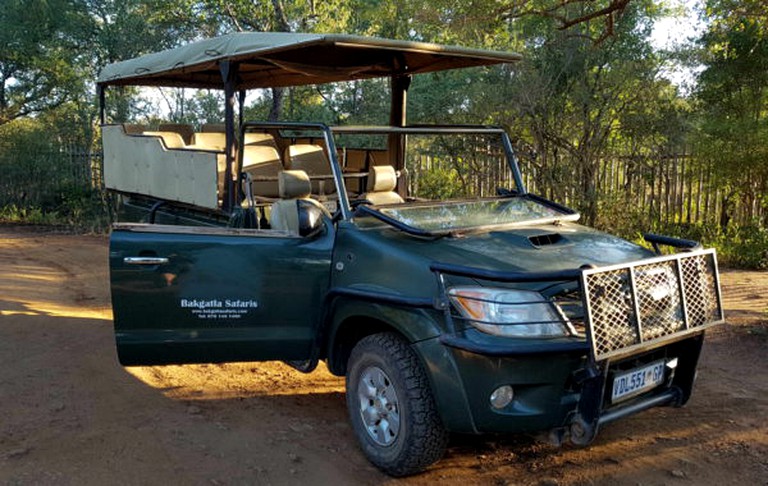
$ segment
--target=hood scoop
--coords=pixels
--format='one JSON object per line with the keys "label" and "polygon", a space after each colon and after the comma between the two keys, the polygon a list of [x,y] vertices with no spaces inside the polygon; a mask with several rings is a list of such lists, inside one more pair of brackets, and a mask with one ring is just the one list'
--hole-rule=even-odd
{"label": "hood scoop", "polygon": [[543,234],[533,235],[528,237],[529,242],[534,246],[538,248],[548,246],[554,245],[565,241],[564,237],[558,233],[545,233]]}

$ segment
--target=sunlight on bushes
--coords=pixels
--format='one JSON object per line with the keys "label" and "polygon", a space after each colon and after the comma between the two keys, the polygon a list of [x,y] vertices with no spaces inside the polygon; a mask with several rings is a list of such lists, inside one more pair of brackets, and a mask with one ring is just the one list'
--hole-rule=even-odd
{"label": "sunlight on bushes", "polygon": [[444,199],[460,197],[466,195],[456,170],[450,169],[435,168],[418,176],[418,197],[430,199]]}

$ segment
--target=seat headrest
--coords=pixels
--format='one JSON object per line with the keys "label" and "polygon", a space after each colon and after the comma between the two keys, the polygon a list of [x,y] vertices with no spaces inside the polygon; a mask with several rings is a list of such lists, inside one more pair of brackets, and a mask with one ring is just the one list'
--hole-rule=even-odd
{"label": "seat headrest", "polygon": [[247,168],[264,164],[275,164],[280,165],[282,171],[282,165],[278,152],[274,147],[262,145],[246,145],[243,149],[243,167]]}
{"label": "seat headrest", "polygon": [[179,133],[182,138],[186,144],[191,144],[194,132],[194,128],[192,125],[184,123],[161,123],[157,129],[162,132],[174,132]]}
{"label": "seat headrest", "polygon": [[275,147],[275,141],[273,136],[267,133],[251,132],[253,133],[245,133],[244,138],[244,145],[263,145],[273,147]]}
{"label": "seat headrest", "polygon": [[397,176],[394,167],[390,166],[372,166],[369,172],[367,190],[369,192],[389,192],[395,190],[397,183]]}
{"label": "seat headrest", "polygon": [[308,198],[311,193],[311,186],[310,179],[304,170],[285,170],[278,173],[278,179],[279,195],[281,199],[297,199]]}
{"label": "seat headrest", "polygon": [[126,134],[142,134],[145,130],[145,129],[144,125],[138,124],[131,124],[123,123],[122,125],[124,130]]}

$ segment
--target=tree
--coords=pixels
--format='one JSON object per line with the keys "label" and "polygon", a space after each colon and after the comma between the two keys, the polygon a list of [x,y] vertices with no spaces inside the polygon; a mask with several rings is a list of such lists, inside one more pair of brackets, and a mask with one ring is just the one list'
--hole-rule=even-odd
{"label": "tree", "polygon": [[[587,36],[593,43],[598,44],[617,33],[615,25],[619,22],[631,0],[472,0],[460,2],[453,0],[412,1],[398,0],[357,0],[354,10],[358,29],[366,35],[381,35],[386,37],[444,42],[464,41],[479,47],[510,46],[508,42],[515,34],[498,29],[522,20],[545,21],[546,27],[560,31],[567,35]],[[591,30],[587,33],[578,26],[591,23]]]}
{"label": "tree", "polygon": [[0,57],[0,125],[15,119],[47,111],[62,105],[83,92],[89,63],[86,47],[92,30],[89,18],[83,4],[76,0],[5,0],[0,11]]}
{"label": "tree", "polygon": [[709,2],[706,7],[712,21],[707,32],[700,39],[702,62],[706,68],[699,74],[697,96],[701,118],[697,139],[697,149],[701,161],[709,166],[715,173],[722,196],[719,220],[724,231],[733,218],[737,200],[746,212],[744,219],[750,220],[761,206],[763,210],[764,224],[768,224],[768,200],[765,195],[768,189],[768,76],[768,11],[757,6],[764,2],[723,0]]}
{"label": "tree", "polygon": [[[274,0],[258,2],[247,0],[203,0],[199,1],[181,0],[181,3],[189,4],[184,12],[193,12],[192,16],[184,18],[184,22],[194,26],[203,36],[219,35],[232,32],[249,31],[300,32],[312,32],[319,28],[322,31],[344,31],[349,9],[345,7],[345,2],[341,0],[331,0],[320,2],[312,0]],[[285,88],[270,88],[271,107],[267,117],[270,121],[280,119],[282,113]],[[211,32],[211,26],[215,26],[215,32]]]}
{"label": "tree", "polygon": [[527,16],[498,27],[514,34],[498,34],[496,38],[521,39],[516,43],[526,59],[518,65],[489,71],[485,96],[475,99],[474,112],[486,112],[495,123],[503,123],[537,154],[535,165],[545,187],[551,188],[550,196],[562,201],[569,200],[581,210],[587,223],[594,224],[597,220],[598,206],[602,195],[597,192],[599,164],[613,142],[620,138],[630,114],[640,115],[649,99],[663,99],[663,84],[656,77],[662,61],[652,50],[647,40],[647,35],[657,10],[651,2],[636,2],[627,6],[611,23],[612,36],[603,37],[605,24],[600,21],[595,22],[581,2],[561,6],[563,18],[586,19],[565,29],[545,16]]}

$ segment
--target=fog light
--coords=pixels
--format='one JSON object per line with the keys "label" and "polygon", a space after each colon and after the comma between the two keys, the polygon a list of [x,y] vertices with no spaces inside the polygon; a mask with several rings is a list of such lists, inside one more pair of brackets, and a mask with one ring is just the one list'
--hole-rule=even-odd
{"label": "fog light", "polygon": [[494,390],[490,397],[490,402],[493,407],[497,409],[502,409],[510,404],[514,397],[514,392],[512,387],[508,385],[504,385]]}
{"label": "fog light", "polygon": [[672,370],[676,369],[678,365],[678,358],[674,358],[666,362],[666,367]]}

